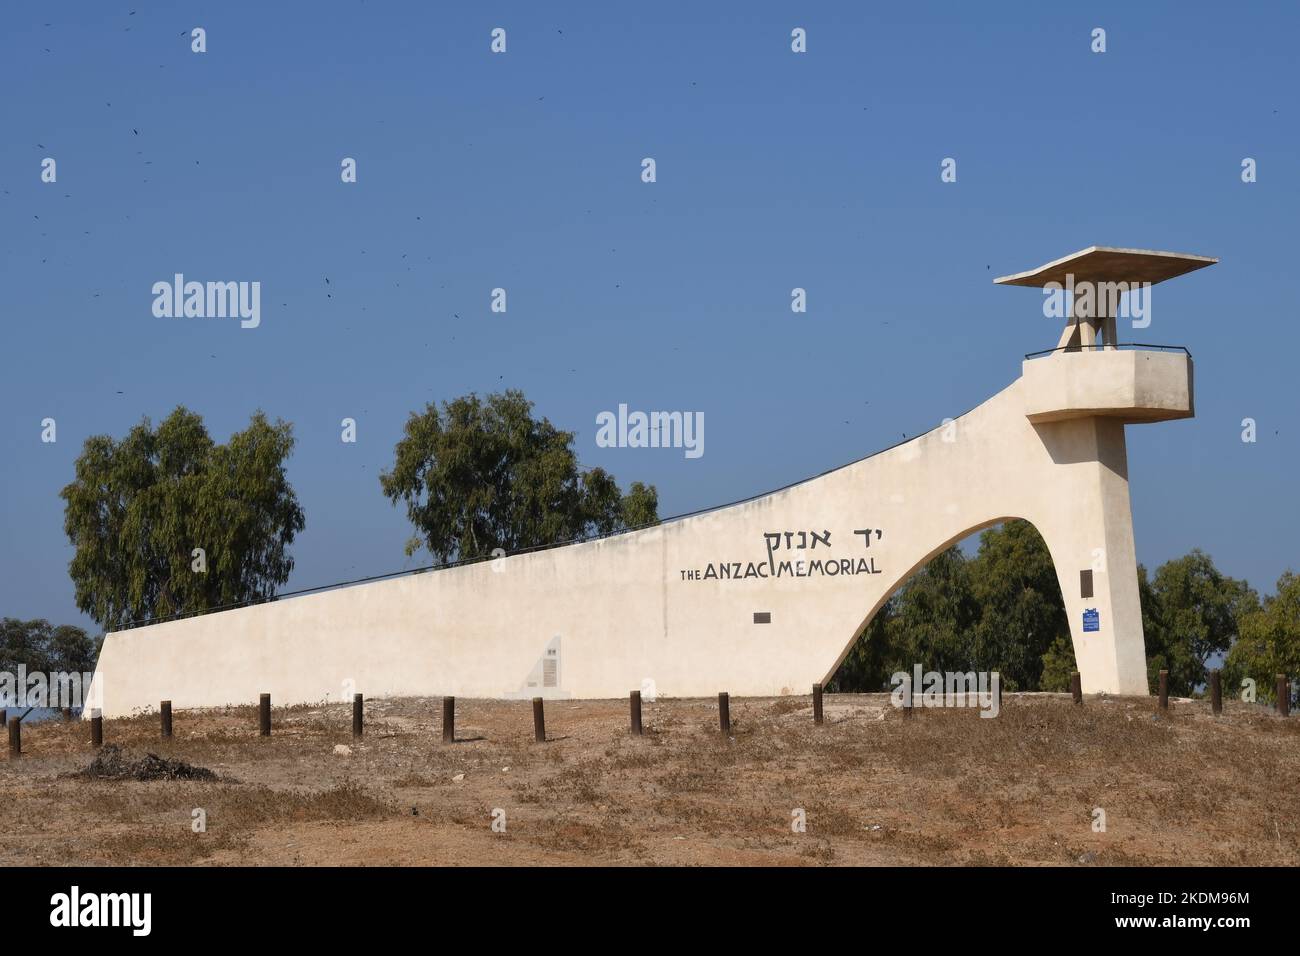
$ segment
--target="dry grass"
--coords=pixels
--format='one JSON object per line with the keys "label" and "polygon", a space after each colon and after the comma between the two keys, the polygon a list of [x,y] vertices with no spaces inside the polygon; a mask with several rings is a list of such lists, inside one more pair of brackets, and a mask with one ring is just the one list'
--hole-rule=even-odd
{"label": "dry grass", "polygon": [[[826,696],[826,725],[814,728],[808,698],[733,699],[731,738],[718,734],[716,702],[689,700],[644,704],[645,737],[630,738],[624,701],[559,701],[547,703],[548,743],[533,743],[528,702],[458,701],[457,744],[441,744],[437,699],[369,701],[365,738],[352,741],[348,705],[276,709],[272,738],[258,738],[255,706],[175,713],[176,738],[158,740],[156,713],[105,722],[105,738],[138,758],[149,752],[216,771],[218,780],[88,780],[70,776],[91,761],[86,724],[51,722],[24,728],[24,758],[0,763],[0,864],[574,864],[1096,864],[1295,865],[1300,862],[1300,829],[1293,796],[1300,782],[1300,719],[1281,721],[1261,709],[1237,703],[1216,720],[1202,703],[1177,703],[1169,715],[1157,716],[1149,699],[1091,699],[1078,708],[1064,696],[1007,697],[1000,718],[983,720],[972,710],[920,710],[909,720],[889,707],[883,695]],[[1106,832],[1093,832],[1094,807],[1106,812]],[[206,833],[193,833],[194,810],[206,813]],[[806,816],[806,833],[791,829],[796,809]],[[490,826],[503,813],[505,832]]]}

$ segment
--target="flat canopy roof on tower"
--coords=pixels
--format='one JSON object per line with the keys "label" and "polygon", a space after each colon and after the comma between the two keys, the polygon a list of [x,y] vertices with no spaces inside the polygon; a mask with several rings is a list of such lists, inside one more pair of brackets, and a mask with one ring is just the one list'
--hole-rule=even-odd
{"label": "flat canopy roof on tower", "polygon": [[1035,287],[1042,287],[1054,281],[1065,287],[1067,275],[1072,275],[1075,285],[1086,282],[1121,282],[1154,284],[1217,263],[1218,259],[1194,255],[1161,251],[1092,246],[1029,271],[997,278],[993,282],[1000,284]]}

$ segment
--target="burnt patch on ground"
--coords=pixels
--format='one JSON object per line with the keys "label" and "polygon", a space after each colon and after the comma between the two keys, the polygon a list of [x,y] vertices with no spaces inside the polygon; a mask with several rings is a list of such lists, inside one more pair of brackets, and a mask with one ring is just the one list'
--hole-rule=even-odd
{"label": "burnt patch on ground", "polygon": [[118,745],[108,744],[101,748],[89,765],[76,775],[89,779],[108,780],[156,781],[161,780],[214,781],[218,779],[216,774],[209,769],[187,763],[183,760],[161,757],[153,753],[147,753],[141,757],[134,757]]}

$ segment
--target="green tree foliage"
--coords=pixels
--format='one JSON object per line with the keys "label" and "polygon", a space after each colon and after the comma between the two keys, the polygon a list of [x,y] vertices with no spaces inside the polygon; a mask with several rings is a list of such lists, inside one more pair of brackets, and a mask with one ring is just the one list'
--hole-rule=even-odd
{"label": "green tree foliage", "polygon": [[1255,680],[1259,699],[1275,701],[1275,675],[1284,673],[1291,679],[1293,688],[1300,675],[1300,576],[1289,570],[1278,579],[1275,595],[1265,596],[1263,604],[1252,608],[1241,616],[1238,640],[1232,646],[1224,665],[1224,687],[1226,695],[1240,687],[1244,677]]}
{"label": "green tree foliage", "polygon": [[900,668],[890,666],[897,655],[891,645],[891,634],[896,629],[890,625],[900,597],[896,592],[875,614],[852,645],[825,689],[832,693],[877,691],[887,689],[888,676]]}
{"label": "green tree foliage", "polygon": [[969,658],[969,636],[978,618],[978,610],[974,605],[969,560],[954,546],[938,554],[906,583],[890,616],[891,673],[896,670],[911,671],[914,663],[925,662],[927,667],[941,670],[954,669]]}
{"label": "green tree foliage", "polygon": [[[78,606],[108,631],[129,622],[237,603],[269,599],[288,578],[294,563],[287,550],[306,522],[283,466],[293,447],[292,426],[281,421],[271,424],[260,411],[223,446],[213,442],[199,416],[179,406],[154,429],[147,417],[120,441],[102,435],[88,438],[76,463],[76,479],[63,489],[66,532],[76,552],[69,566]],[[206,571],[193,570],[195,548],[203,548]]]}
{"label": "green tree foliage", "polygon": [[1203,551],[1195,549],[1188,554],[1160,565],[1149,586],[1144,587],[1146,576],[1144,571],[1139,578],[1150,685],[1155,686],[1159,670],[1169,670],[1169,692],[1188,697],[1208,680],[1207,663],[1211,656],[1227,651],[1238,631],[1238,622],[1250,611],[1258,607],[1258,596],[1245,582],[1223,575]]}
{"label": "green tree foliage", "polygon": [[639,481],[633,481],[626,495],[622,496],[619,506],[621,525],[626,528],[640,528],[658,524],[659,520],[657,511],[658,497],[656,488],[652,485],[646,485]]}
{"label": "green tree foliage", "polygon": [[[847,655],[831,687],[837,690],[879,690],[894,671],[910,671],[916,662],[935,670],[998,670],[1007,689],[1066,690],[1076,665],[1067,619],[1055,569],[1045,542],[1029,522],[1015,520],[982,532],[977,555],[967,560],[956,547],[939,554],[892,596]],[[1238,631],[1243,635],[1230,658],[1242,676],[1254,676],[1262,693],[1272,694],[1272,672],[1300,672],[1300,662],[1286,656],[1300,647],[1300,620],[1293,609],[1300,603],[1300,587],[1284,576],[1292,601],[1281,594],[1260,610],[1255,592],[1244,582],[1221,574],[1206,553],[1197,550],[1159,566],[1153,580],[1139,565],[1138,582],[1151,685],[1160,669],[1170,670],[1170,692],[1189,696],[1207,680],[1207,661],[1228,649]]]}
{"label": "green tree foliage", "polygon": [[966,670],[968,666],[968,638],[978,612],[973,603],[968,561],[958,548],[952,547],[936,555],[905,583],[882,607],[850,650],[829,687],[832,692],[878,690],[887,688],[890,675],[899,671],[911,672],[915,662],[922,662],[929,668]]}
{"label": "green tree foliage", "polygon": [[408,555],[424,545],[439,563],[486,558],[498,547],[507,553],[658,523],[656,488],[636,482],[624,496],[611,475],[599,468],[581,470],[572,446],[574,433],[556,429],[546,418],[534,419],[531,404],[520,391],[511,390],[481,399],[473,393],[411,415],[396,449],[393,468],[379,476],[383,493],[395,506],[402,501],[418,535],[407,544]]}
{"label": "green tree foliage", "polygon": [[1068,639],[1069,627],[1054,564],[1047,546],[1033,525],[1024,520],[1013,520],[981,532],[978,552],[971,564],[973,600],[978,609],[978,623],[974,628],[973,653],[970,666],[978,670],[999,670],[1004,689],[1039,688],[1044,656],[1062,635]]}
{"label": "green tree foliage", "polygon": [[1028,522],[1016,520],[982,532],[977,555],[968,559],[956,546],[939,553],[905,583],[870,624],[845,659],[833,685],[836,690],[877,690],[888,685],[890,675],[899,671],[910,672],[917,662],[928,670],[997,670],[1006,689],[1039,687],[1045,656],[1061,636],[1069,637],[1064,608],[1050,555],[1041,537]]}
{"label": "green tree foliage", "polygon": [[47,620],[35,619],[27,621],[7,617],[0,620],[0,671],[16,674],[21,664],[29,672],[69,672],[86,673],[93,670],[101,641],[93,639],[81,628],[70,625],[52,626]]}
{"label": "green tree foliage", "polygon": [[1042,657],[1042,671],[1039,683],[1039,690],[1046,691],[1063,692],[1070,689],[1072,674],[1077,668],[1071,639],[1066,635],[1058,635]]}

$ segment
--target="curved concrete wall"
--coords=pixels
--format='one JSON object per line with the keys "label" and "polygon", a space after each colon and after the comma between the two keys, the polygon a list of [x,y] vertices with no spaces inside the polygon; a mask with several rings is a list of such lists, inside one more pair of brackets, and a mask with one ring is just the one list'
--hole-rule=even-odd
{"label": "curved concrete wall", "polygon": [[[452,694],[465,697],[619,697],[651,680],[661,696],[807,694],[811,683],[828,680],[863,625],[895,589],[930,557],[972,531],[1013,516],[1029,519],[1043,534],[1058,570],[1085,692],[1147,693],[1122,424],[1111,418],[1089,417],[1033,424],[1026,407],[1042,399],[1021,379],[967,415],[902,445],[759,499],[617,537],[109,634],[94,678],[105,716],[127,714],[169,699],[179,708],[250,702],[269,691],[277,704],[343,699],[356,690],[370,696]],[[1094,568],[1095,597],[1081,599],[1079,571]],[[1084,610],[1096,612],[1097,630],[1083,630]]]}

